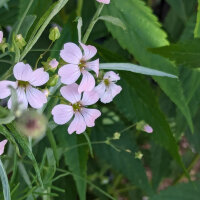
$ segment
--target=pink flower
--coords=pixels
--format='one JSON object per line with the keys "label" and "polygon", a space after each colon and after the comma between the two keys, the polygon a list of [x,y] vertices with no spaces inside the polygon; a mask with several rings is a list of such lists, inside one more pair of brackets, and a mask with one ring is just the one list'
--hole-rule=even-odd
{"label": "pink flower", "polygon": [[52,59],[49,63],[50,66],[52,66],[50,67],[54,69],[57,68],[57,67],[59,63],[56,59]]}
{"label": "pink flower", "polygon": [[4,149],[7,142],[7,140],[4,140],[0,142],[0,154],[1,156],[4,152]]}
{"label": "pink flower", "polygon": [[0,43],[2,43],[3,39],[3,33],[4,32],[0,31]]}
{"label": "pink flower", "polygon": [[144,129],[144,132],[148,133],[152,133],[153,131],[153,129],[150,125],[146,124],[143,129]]}
{"label": "pink flower", "polygon": [[119,75],[112,71],[105,73],[103,79],[99,85],[95,87],[95,90],[99,95],[101,102],[106,103],[107,103],[111,102],[116,95],[120,93],[122,89],[121,86],[116,85],[115,82],[119,80],[121,80],[120,79]]}
{"label": "pink flower", "polygon": [[61,104],[57,105],[53,108],[52,113],[55,123],[59,124],[61,125],[66,123],[74,116],[73,120],[68,128],[68,133],[71,134],[75,132],[78,134],[83,133],[86,129],[86,127],[91,127],[95,126],[95,121],[101,114],[99,110],[95,109],[89,109],[85,107],[96,103],[99,99],[98,95],[94,90],[89,92],[84,92],[81,99],[81,95],[78,91],[78,85],[75,83],[72,84],[67,86],[62,87],[60,91],[62,95],[66,100],[70,102],[70,104],[69,105]]}
{"label": "pink flower", "polygon": [[81,50],[76,44],[72,43],[66,43],[63,50],[61,50],[60,55],[63,60],[68,63],[59,69],[58,73],[61,77],[61,82],[65,84],[71,84],[76,82],[82,73],[83,77],[80,84],[78,88],[78,92],[80,93],[84,91],[92,91],[95,86],[95,80],[91,73],[87,70],[91,70],[95,72],[98,77],[99,69],[99,59],[89,62],[90,59],[96,55],[97,51],[97,50],[94,46],[88,45],[88,46],[81,43],[80,44],[84,52],[83,54]]}
{"label": "pink flower", "polygon": [[109,4],[110,2],[110,0],[96,0],[99,2],[105,4]]}
{"label": "pink flower", "polygon": [[[49,73],[45,72],[43,68],[40,68],[34,71],[32,69],[29,64],[24,64],[23,62],[19,62],[14,66],[13,73],[17,81],[16,82],[10,81],[4,80],[6,81],[0,81],[0,99],[2,99],[6,98],[11,95],[11,92],[8,86],[11,86],[17,90],[18,100],[22,105],[23,109],[27,109],[29,103],[31,107],[38,109],[42,107],[47,101],[45,94],[41,91],[35,88],[37,86],[41,86],[45,84],[49,79]],[[8,102],[8,108],[10,109],[12,103],[10,98]]]}

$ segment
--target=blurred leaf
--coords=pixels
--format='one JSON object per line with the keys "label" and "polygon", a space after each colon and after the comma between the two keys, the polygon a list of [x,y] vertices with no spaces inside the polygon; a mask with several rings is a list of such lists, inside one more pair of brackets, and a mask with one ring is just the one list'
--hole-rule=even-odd
{"label": "blurred leaf", "polygon": [[[88,146],[77,146],[80,144],[86,142],[85,137],[82,135],[78,135],[74,134],[70,135],[67,133],[67,129],[66,126],[59,126],[54,130],[54,134],[59,137],[57,137],[60,147],[63,147],[63,153],[65,160],[66,165],[68,166],[71,172],[77,175],[78,176],[73,176],[76,183],[77,188],[80,200],[85,200],[86,198],[86,184],[87,168],[88,150]],[[79,178],[79,176],[81,177],[83,178]]]}
{"label": "blurred leaf", "polygon": [[194,32],[194,36],[195,38],[199,38],[200,36],[200,0],[198,0],[198,8],[197,17],[196,24]]}
{"label": "blurred leaf", "polygon": [[149,50],[156,54],[163,56],[170,59],[171,60],[175,61],[177,65],[180,65],[193,68],[196,68],[200,67],[200,39],[196,39],[188,41],[182,43],[172,44],[171,45],[157,48],[151,49]]}
{"label": "blurred leaf", "polygon": [[[166,59],[156,55],[154,55],[147,51],[148,48],[158,47],[170,44],[166,39],[166,34],[160,27],[160,25],[155,15],[152,14],[152,10],[148,7],[147,7],[143,1],[135,0],[125,0],[122,5],[121,0],[115,0],[110,3],[109,6],[104,7],[105,13],[121,19],[127,27],[127,31],[124,31],[119,28],[108,23],[106,23],[108,29],[117,40],[120,44],[122,48],[127,49],[135,58],[141,65],[159,70],[165,72],[172,74],[177,74],[177,70],[173,64]],[[186,103],[180,83],[178,79],[171,79],[167,78],[153,77],[157,81],[161,88],[170,98],[178,107],[186,118],[191,130],[193,130],[193,126],[190,114],[190,112]]]}
{"label": "blurred leaf", "polygon": [[4,169],[3,164],[0,158],[0,174],[2,186],[3,188],[4,200],[11,200],[10,189],[8,181],[7,175]]}
{"label": "blurred leaf", "polygon": [[198,182],[190,182],[188,183],[184,183],[173,186],[170,187],[165,190],[161,191],[160,192],[160,193],[156,195],[149,199],[152,200],[187,200],[199,200],[200,192],[200,183]]}
{"label": "blurred leaf", "polygon": [[[117,151],[110,146],[105,144],[94,145],[94,151],[96,155],[97,153],[98,158],[103,160],[110,164],[112,168],[118,171],[124,175],[133,185],[135,185],[140,188],[144,191],[149,195],[153,193],[152,189],[149,183],[143,166],[141,160],[135,159],[134,154],[134,153],[138,151],[138,147],[136,146],[135,139],[131,134],[131,132],[124,132],[123,134],[122,132],[120,139],[116,141],[111,142],[118,147],[116,148],[122,149],[121,153]],[[123,124],[119,122],[115,122],[115,123],[111,125],[107,125],[100,123],[96,124],[95,128],[92,130],[92,134],[91,134],[93,142],[94,141],[105,141],[107,137],[113,137],[113,134],[122,130],[126,128]],[[130,153],[129,153],[124,150],[128,149],[132,152]]]}
{"label": "blurred leaf", "polygon": [[128,71],[137,73],[142,74],[156,76],[161,76],[174,78],[178,78],[177,76],[170,74],[157,70],[156,70],[141,66],[129,63],[106,63],[104,64],[100,64],[100,69],[117,70]]}

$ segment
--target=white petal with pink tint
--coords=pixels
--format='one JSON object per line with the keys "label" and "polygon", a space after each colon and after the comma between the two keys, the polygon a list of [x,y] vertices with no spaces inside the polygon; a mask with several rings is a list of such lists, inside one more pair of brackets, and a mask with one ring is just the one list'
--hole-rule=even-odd
{"label": "white petal with pink tint", "polygon": [[84,92],[83,95],[83,97],[81,101],[82,105],[86,106],[95,104],[99,99],[99,96],[97,92],[93,90],[89,92]]}
{"label": "white petal with pink tint", "polygon": [[29,80],[29,83],[34,86],[41,86],[45,84],[49,79],[49,74],[43,70],[45,69],[44,68],[40,68],[32,72],[32,74]]}
{"label": "white petal with pink tint", "polygon": [[79,134],[83,133],[86,129],[86,124],[82,115],[78,112],[76,114],[75,112],[75,116],[68,129],[68,133],[71,134],[74,132],[77,132],[75,133]]}
{"label": "white petal with pink tint", "polygon": [[14,67],[13,71],[14,75],[17,80],[27,81],[31,78],[32,74],[32,69],[29,64],[25,64],[22,62],[18,62],[20,63],[17,63]]}
{"label": "white petal with pink tint", "polygon": [[95,120],[99,117],[101,116],[101,112],[99,110],[95,109],[89,109],[83,108],[81,112],[84,118],[85,122],[88,127],[92,127],[95,126]]}
{"label": "white petal with pink tint", "polygon": [[95,86],[95,80],[91,73],[89,73],[89,72],[85,70],[85,71],[82,72],[83,76],[83,77],[80,84],[78,88],[78,92],[80,93],[84,91],[91,91]]}
{"label": "white petal with pink tint", "polygon": [[62,104],[58,104],[60,105],[56,105],[53,109],[52,112],[53,118],[55,122],[56,123],[62,125],[68,122],[72,117],[74,113],[73,110],[72,106]]}
{"label": "white petal with pink tint", "polygon": [[80,43],[80,44],[84,51],[83,60],[87,61],[88,60],[89,60],[96,55],[97,51],[97,50],[94,46],[90,45],[86,45],[82,43]]}
{"label": "white petal with pink tint", "polygon": [[0,99],[2,99],[6,98],[11,95],[11,92],[9,87],[7,86],[13,86],[11,87],[16,88],[17,87],[17,83],[16,82],[8,81],[4,80],[6,81],[0,81]]}
{"label": "white petal with pink tint", "polygon": [[106,88],[105,84],[102,82],[97,86],[96,86],[94,90],[98,93],[99,97],[101,98],[105,92]]}
{"label": "white petal with pink tint", "polygon": [[109,4],[110,2],[110,0],[96,0],[99,2],[105,4]]}
{"label": "white petal with pink tint", "polygon": [[0,154],[1,156],[4,152],[4,149],[7,142],[7,140],[4,140],[0,142]]}
{"label": "white petal with pink tint", "polygon": [[116,81],[120,80],[120,76],[114,72],[112,71],[108,71],[110,72],[106,72],[104,76],[104,79],[109,79],[111,81]]}
{"label": "white petal with pink tint", "polygon": [[47,103],[47,99],[44,93],[39,90],[34,88],[30,86],[26,89],[26,92],[27,98],[29,105],[30,103],[30,106],[36,109],[38,109],[42,107],[43,105],[43,104]]}
{"label": "white petal with pink tint", "polygon": [[98,78],[99,70],[99,59],[98,59],[90,62],[88,62],[86,64],[86,68],[87,68],[95,72]]}
{"label": "white petal with pink tint", "polygon": [[66,64],[68,65],[65,65],[59,69],[58,73],[61,78],[61,82],[65,84],[71,84],[77,81],[78,77],[79,78],[81,74],[79,67],[76,65],[70,64]]}
{"label": "white petal with pink tint", "polygon": [[103,103],[110,103],[113,99],[112,93],[110,89],[107,89],[104,94],[101,98],[100,101]]}
{"label": "white petal with pink tint", "polygon": [[67,86],[63,86],[60,90],[62,96],[67,100],[73,104],[74,103],[79,102],[81,98],[81,94],[78,91],[78,85],[75,83],[72,84]]}
{"label": "white petal with pink tint", "polygon": [[112,95],[113,98],[120,93],[122,89],[121,86],[119,86],[113,83],[111,83],[110,86],[109,85]]}
{"label": "white petal with pink tint", "polygon": [[0,31],[0,43],[2,43],[3,39],[3,33],[4,32]]}
{"label": "white petal with pink tint", "polygon": [[63,60],[68,63],[73,64],[79,64],[82,57],[82,53],[81,50],[76,44],[72,43],[67,43],[64,45],[64,49],[62,51],[61,49],[60,55]]}
{"label": "white petal with pink tint", "polygon": [[58,68],[56,67],[60,64],[59,63],[56,59],[52,59],[49,63],[49,64],[53,69],[56,68]]}
{"label": "white petal with pink tint", "polygon": [[[17,89],[17,95],[18,99],[17,99],[19,104],[20,104],[22,109],[27,109],[28,107],[28,103],[27,98],[25,93],[25,89],[20,87],[18,88]],[[8,102],[8,107],[10,110],[12,106],[12,102],[11,97]]]}

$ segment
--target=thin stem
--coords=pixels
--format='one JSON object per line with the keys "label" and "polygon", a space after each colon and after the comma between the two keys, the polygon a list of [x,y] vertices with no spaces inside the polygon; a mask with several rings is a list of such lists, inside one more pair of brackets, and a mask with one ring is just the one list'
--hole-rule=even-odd
{"label": "thin stem", "polygon": [[9,52],[6,52],[2,54],[1,53],[0,58],[6,57],[5,56],[9,55]]}
{"label": "thin stem", "polygon": [[[200,158],[200,154],[196,153],[193,158],[187,169],[188,173],[189,173],[194,166]],[[185,173],[183,173],[173,181],[172,185],[174,185],[178,183],[181,179],[185,177]]]}
{"label": "thin stem", "polygon": [[77,16],[80,17],[82,12],[83,2],[83,0],[78,0],[78,3],[76,11]]}
{"label": "thin stem", "polygon": [[92,31],[94,26],[98,20],[98,18],[104,6],[103,2],[102,4],[100,4],[90,23],[88,27],[88,29],[87,29],[82,41],[84,43],[86,43],[91,33],[91,31]]}
{"label": "thin stem", "polygon": [[1,59],[0,62],[5,63],[12,64],[10,65],[14,64],[10,61]]}

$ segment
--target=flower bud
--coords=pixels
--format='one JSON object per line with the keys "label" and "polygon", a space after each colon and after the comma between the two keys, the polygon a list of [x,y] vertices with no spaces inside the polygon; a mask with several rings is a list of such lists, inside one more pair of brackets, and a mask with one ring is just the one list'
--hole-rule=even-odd
{"label": "flower bud", "polygon": [[50,30],[49,39],[54,42],[55,41],[60,38],[60,32],[58,28],[59,27],[54,27]]}
{"label": "flower bud", "polygon": [[36,111],[32,111],[34,110],[30,111],[25,111],[17,120],[17,121],[16,125],[20,132],[21,133],[26,136],[34,138],[37,138],[41,136],[45,133],[47,125],[47,121],[44,115],[40,114]]}
{"label": "flower bud", "polygon": [[6,144],[8,141],[6,139],[0,142],[0,155],[2,155],[4,153],[4,149]]}
{"label": "flower bud", "polygon": [[0,31],[0,43],[2,43],[3,39],[3,33],[4,32]]}
{"label": "flower bud", "polygon": [[119,132],[115,132],[113,136],[113,140],[119,140],[121,135]]}
{"label": "flower bud", "polygon": [[49,91],[48,89],[45,89],[41,91],[46,95],[44,96],[48,97],[50,92]]}
{"label": "flower bud", "polygon": [[6,42],[5,38],[3,38],[3,33],[4,32],[0,31],[0,49],[4,54],[6,47],[7,49],[8,45]]}
{"label": "flower bud", "polygon": [[136,124],[136,129],[140,131],[143,131],[148,133],[152,133],[153,132],[153,128],[144,121],[141,121]]}
{"label": "flower bud", "polygon": [[59,64],[59,62],[55,59],[53,59],[49,62],[50,70],[55,71],[57,68]]}
{"label": "flower bud", "polygon": [[25,45],[26,45],[26,41],[25,40],[21,34],[18,34],[15,39],[16,44],[19,49],[22,50]]}
{"label": "flower bud", "polygon": [[52,76],[49,80],[47,84],[48,86],[52,87],[56,85],[59,79],[59,76],[57,75],[53,75],[55,76]]}
{"label": "flower bud", "polygon": [[139,152],[135,152],[135,159],[139,159],[140,161],[142,159],[143,155],[141,151],[137,151]]}

